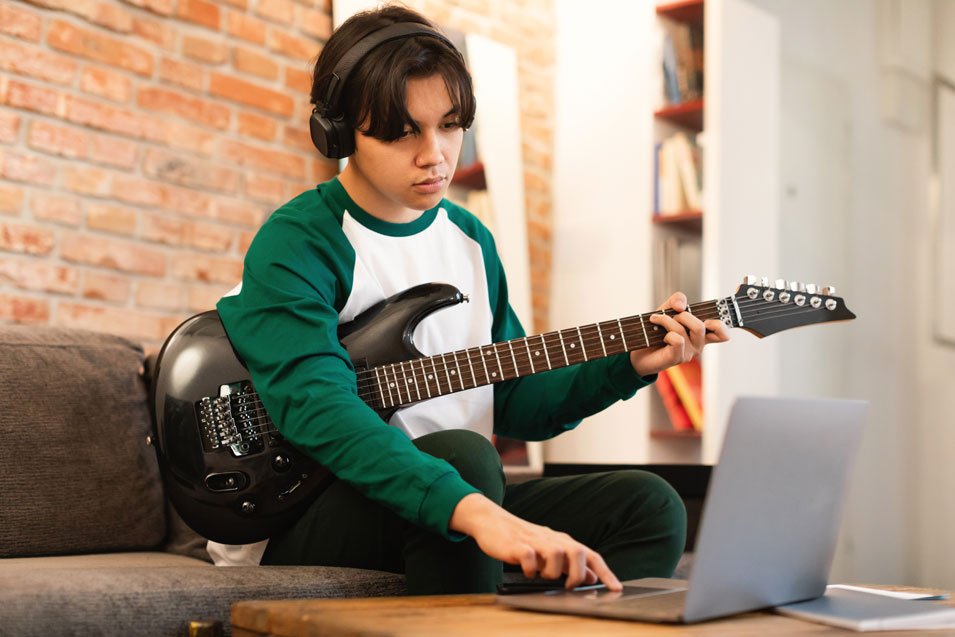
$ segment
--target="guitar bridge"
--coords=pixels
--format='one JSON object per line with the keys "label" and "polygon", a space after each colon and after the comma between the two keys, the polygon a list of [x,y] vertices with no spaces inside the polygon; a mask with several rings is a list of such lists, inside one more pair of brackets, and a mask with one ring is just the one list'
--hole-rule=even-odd
{"label": "guitar bridge", "polygon": [[263,434],[275,429],[250,382],[244,381],[220,386],[219,396],[201,398],[196,404],[199,430],[204,452],[213,452],[227,447],[235,457],[241,457],[262,451],[264,447]]}

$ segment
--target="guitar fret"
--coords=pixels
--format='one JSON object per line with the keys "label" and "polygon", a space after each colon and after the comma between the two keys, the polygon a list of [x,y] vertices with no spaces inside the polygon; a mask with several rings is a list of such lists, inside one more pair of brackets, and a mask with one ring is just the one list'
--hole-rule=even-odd
{"label": "guitar fret", "polygon": [[560,343],[563,354],[565,361],[565,365],[570,365],[569,359],[567,353],[564,341],[562,332],[558,330],[557,336]]}
{"label": "guitar fret", "polygon": [[[448,381],[449,389],[449,393],[454,392],[453,386],[451,380],[453,375],[451,370],[448,367],[446,359],[447,354],[441,354],[442,362],[445,370],[445,374]],[[462,387],[463,390],[463,384]]]}
{"label": "guitar fret", "polygon": [[625,351],[629,351],[627,344],[625,335],[622,324],[620,319],[616,320],[620,333],[624,348]]}
{"label": "guitar fret", "polygon": [[581,349],[585,362],[589,360],[586,352],[586,346],[585,346],[582,334],[580,327],[577,327],[576,330],[580,341]]}
{"label": "guitar fret", "polygon": [[553,369],[549,356],[549,354],[544,336],[542,333],[540,337],[545,357],[547,364],[549,370]]}
{"label": "guitar fret", "polygon": [[[384,407],[384,391],[382,388],[379,371],[379,368],[376,367],[374,371],[375,371],[376,378],[378,385],[379,389],[379,393],[381,396],[381,402]],[[390,397],[390,389],[388,389],[389,399]],[[386,380],[386,387],[387,385],[387,378]],[[392,403],[393,406],[393,400]]]}
{"label": "guitar fret", "polygon": [[523,338],[528,357],[528,361],[531,367],[531,373],[536,375],[536,372],[533,361],[533,356],[529,344],[529,338]]}
{"label": "guitar fret", "polygon": [[504,374],[498,350],[496,345],[492,344],[492,348],[494,352],[498,367],[498,375],[502,378]]}
{"label": "guitar fret", "polygon": [[453,354],[455,365],[457,372],[457,374],[462,391],[465,389],[464,385],[463,378],[460,371],[460,365],[457,356],[457,352],[454,352]]}
{"label": "guitar fret", "polygon": [[642,328],[646,343],[646,347],[649,348],[650,344],[644,320],[643,315],[638,316],[640,319]]}
{"label": "guitar fret", "polygon": [[508,344],[511,356],[514,366],[514,372],[516,377],[520,377],[520,372],[514,351],[512,341],[508,341]]}
{"label": "guitar fret", "polygon": [[411,386],[413,386],[419,400],[421,400],[421,396],[415,379],[413,367],[409,360],[409,367],[411,371],[411,379],[408,378],[404,366],[405,361],[402,361],[400,365],[403,373],[405,376],[405,383],[408,391],[409,401],[413,401],[411,394]]}
{"label": "guitar fret", "polygon": [[[402,379],[399,378],[397,370],[395,368],[395,364],[392,364],[392,374],[395,380],[396,390],[398,397],[398,403],[403,405],[404,401],[401,395],[401,389],[403,384]],[[410,394],[409,396],[409,403],[410,401]]]}
{"label": "guitar fret", "polygon": [[596,327],[602,350],[604,358],[608,355],[601,328],[599,323],[597,322]]}
{"label": "guitar fret", "polygon": [[[485,355],[479,347],[478,352],[485,374],[485,380],[486,380],[485,384],[490,382],[490,374],[488,370],[487,365],[485,358]],[[475,384],[478,385],[477,381]]]}
{"label": "guitar fret", "polygon": [[435,363],[435,357],[431,357],[430,359],[432,363],[432,367],[434,374],[439,397],[442,393],[440,383],[440,377],[437,369]]}
{"label": "guitar fret", "polygon": [[423,359],[419,359],[419,363],[421,367],[422,373],[422,380],[424,381],[428,398],[431,398],[431,393],[427,377],[427,373],[424,367],[424,363]]}

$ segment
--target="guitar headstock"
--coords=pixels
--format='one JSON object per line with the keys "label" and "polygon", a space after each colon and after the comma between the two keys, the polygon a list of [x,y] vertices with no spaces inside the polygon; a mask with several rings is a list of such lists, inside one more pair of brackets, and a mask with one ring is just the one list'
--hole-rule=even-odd
{"label": "guitar headstock", "polygon": [[857,317],[847,308],[843,298],[835,296],[835,290],[832,286],[819,287],[813,284],[806,284],[778,279],[771,284],[766,278],[759,279],[748,275],[733,295],[733,300],[738,312],[738,325],[761,338],[785,330],[806,325],[828,322],[850,320]]}

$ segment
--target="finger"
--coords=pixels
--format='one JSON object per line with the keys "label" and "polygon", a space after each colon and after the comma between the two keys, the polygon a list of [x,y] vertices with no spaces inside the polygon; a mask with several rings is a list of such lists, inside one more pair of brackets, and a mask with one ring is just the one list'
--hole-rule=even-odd
{"label": "finger", "polygon": [[676,332],[686,336],[686,330],[685,326],[670,315],[659,313],[654,314],[650,315],[649,321],[653,324],[665,329],[669,332]]}
{"label": "finger", "polygon": [[550,549],[542,555],[543,559],[543,563],[540,569],[540,574],[542,578],[551,580],[558,579],[565,571],[565,554],[561,547],[556,549]]}
{"label": "finger", "polygon": [[688,312],[684,312],[674,317],[677,322],[684,326],[689,335],[689,339],[696,353],[701,351],[706,341],[706,328],[703,321]]}
{"label": "finger", "polygon": [[727,342],[730,338],[729,331],[726,326],[722,321],[715,319],[711,319],[704,322],[707,332],[707,343],[720,342]]}
{"label": "finger", "polygon": [[566,588],[571,589],[581,585],[586,582],[587,568],[587,556],[585,550],[580,545],[576,545],[567,551],[567,559],[566,563],[567,569]]}
{"label": "finger", "polygon": [[538,570],[538,561],[536,553],[532,548],[527,547],[520,557],[520,565],[526,578],[533,579],[536,577]]}
{"label": "finger", "polygon": [[673,309],[679,312],[685,311],[688,306],[687,297],[681,292],[674,292],[665,303],[658,308],[660,310]]}
{"label": "finger", "polygon": [[598,553],[591,551],[588,556],[587,562],[589,567],[604,584],[611,590],[618,591],[622,590],[622,586],[620,582],[617,578],[605,563],[603,559]]}

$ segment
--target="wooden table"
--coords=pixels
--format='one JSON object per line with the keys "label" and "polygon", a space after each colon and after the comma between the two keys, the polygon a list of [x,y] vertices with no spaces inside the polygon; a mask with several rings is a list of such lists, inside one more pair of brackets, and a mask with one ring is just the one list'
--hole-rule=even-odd
{"label": "wooden table", "polygon": [[[457,595],[451,596],[371,598],[279,601],[247,601],[234,604],[232,608],[233,636],[238,637],[422,637],[560,637],[565,635],[577,637],[692,636],[722,637],[754,635],[780,637],[791,635],[833,636],[848,637],[853,632],[827,626],[801,621],[767,612],[755,612],[687,626],[660,625],[525,611],[495,604],[494,595]],[[878,632],[879,637],[913,634],[904,632]],[[927,635],[955,635],[955,631],[929,631]]]}

